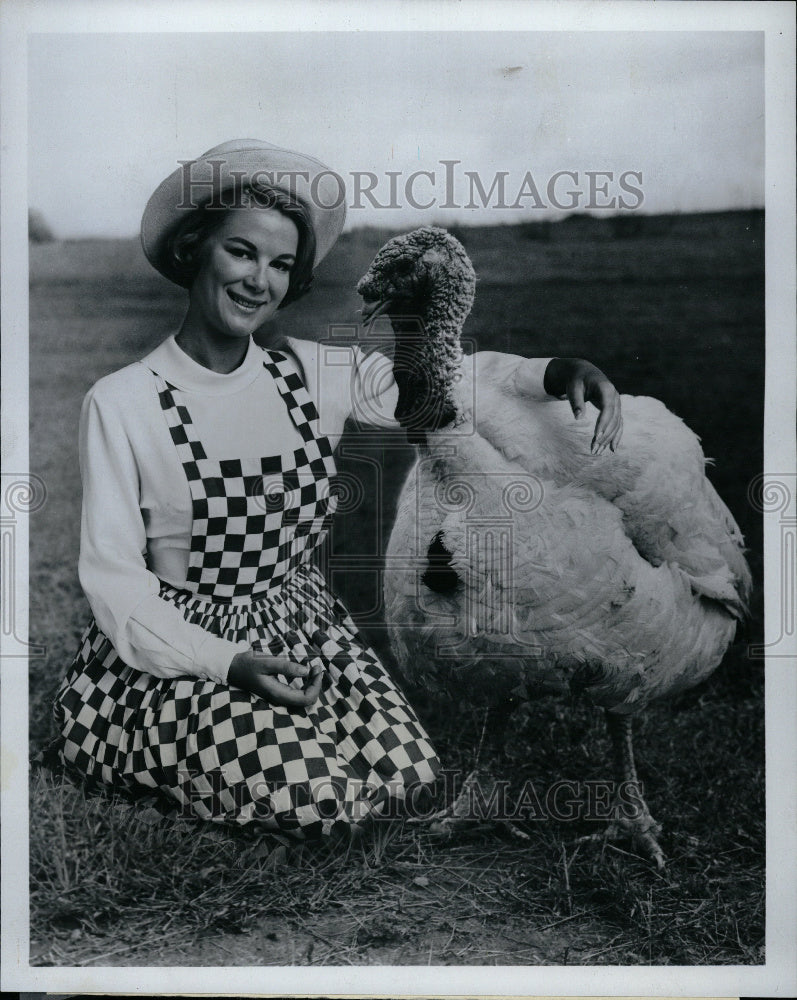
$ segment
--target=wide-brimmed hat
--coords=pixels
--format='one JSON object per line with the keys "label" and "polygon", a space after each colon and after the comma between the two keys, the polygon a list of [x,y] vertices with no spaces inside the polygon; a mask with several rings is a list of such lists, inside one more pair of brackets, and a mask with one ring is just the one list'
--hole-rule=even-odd
{"label": "wide-brimmed hat", "polygon": [[183,282],[173,269],[168,250],[169,238],[187,215],[201,206],[223,210],[241,204],[240,193],[251,181],[286,192],[304,205],[314,231],[316,242],[314,266],[318,265],[340,236],[345,219],[345,189],[341,177],[315,158],[256,139],[240,139],[226,142],[211,149],[195,160],[180,161],[181,165],[160,184],[148,201],[141,221],[141,241],[145,255],[155,268],[172,281]]}

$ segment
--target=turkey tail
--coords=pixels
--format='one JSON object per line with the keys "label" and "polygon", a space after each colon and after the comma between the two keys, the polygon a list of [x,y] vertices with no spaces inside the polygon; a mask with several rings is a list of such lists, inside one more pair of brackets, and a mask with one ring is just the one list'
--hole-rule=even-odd
{"label": "turkey tail", "polygon": [[703,494],[716,528],[712,540],[724,562],[721,568],[702,574],[694,572],[688,573],[694,593],[717,602],[742,623],[749,617],[749,601],[752,588],[752,578],[744,553],[744,539],[737,523],[710,481],[706,479],[704,483]]}

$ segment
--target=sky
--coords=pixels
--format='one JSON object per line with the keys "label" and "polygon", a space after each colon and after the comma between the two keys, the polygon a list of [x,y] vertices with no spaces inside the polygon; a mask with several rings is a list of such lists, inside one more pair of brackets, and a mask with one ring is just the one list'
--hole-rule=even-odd
{"label": "sky", "polygon": [[[764,42],[759,32],[305,32],[217,33],[40,34],[29,37],[29,198],[59,237],[135,235],[148,195],[179,163],[231,138],[255,137],[317,156],[339,174],[347,186],[348,226],[529,221],[583,210],[608,213],[624,208],[650,213],[764,207]],[[357,178],[381,207],[357,194]],[[442,160],[457,160],[448,184]],[[503,201],[491,184],[503,174]],[[396,172],[396,195],[391,200],[389,171]],[[468,174],[479,176],[484,197]],[[447,197],[457,208],[441,208]]]}

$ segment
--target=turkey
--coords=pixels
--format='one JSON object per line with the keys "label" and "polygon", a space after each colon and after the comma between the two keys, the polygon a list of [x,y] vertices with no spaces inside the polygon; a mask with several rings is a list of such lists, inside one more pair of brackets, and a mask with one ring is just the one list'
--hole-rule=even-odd
{"label": "turkey", "polygon": [[[738,526],[706,477],[704,456],[697,436],[659,400],[623,395],[624,443],[616,452],[592,453],[590,446],[592,420],[574,420],[567,401],[530,399],[523,391],[524,358],[492,352],[463,356],[460,332],[474,300],[476,274],[461,244],[443,229],[427,227],[387,242],[357,286],[366,319],[388,315],[395,335],[393,371],[399,399],[394,414],[418,452],[402,491],[386,556],[383,592],[391,645],[404,680],[414,687],[503,706],[534,696],[579,692],[605,710],[620,780],[638,786],[632,743],[632,717],[656,699],[672,696],[702,682],[719,665],[745,613],[751,582]],[[660,830],[638,790],[635,809],[616,812],[609,834],[626,835],[661,868],[665,860],[657,839]]]}

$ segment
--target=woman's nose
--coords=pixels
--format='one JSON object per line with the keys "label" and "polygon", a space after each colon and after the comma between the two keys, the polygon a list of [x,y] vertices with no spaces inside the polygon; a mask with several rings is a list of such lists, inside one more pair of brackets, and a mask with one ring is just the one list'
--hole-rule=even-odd
{"label": "woman's nose", "polygon": [[265,291],[268,285],[268,263],[254,263],[252,268],[243,280],[245,284],[254,291]]}

